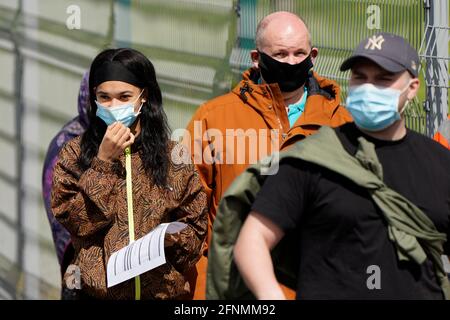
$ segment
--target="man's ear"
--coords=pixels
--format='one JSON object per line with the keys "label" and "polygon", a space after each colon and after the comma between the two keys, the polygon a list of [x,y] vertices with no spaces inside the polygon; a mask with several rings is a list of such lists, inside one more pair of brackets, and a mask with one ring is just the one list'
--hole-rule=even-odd
{"label": "man's ear", "polygon": [[256,68],[257,70],[259,67],[259,54],[257,50],[255,49],[250,51],[250,55],[252,62],[252,67]]}
{"label": "man's ear", "polygon": [[311,50],[310,54],[312,63],[314,64],[315,62],[315,60],[318,55],[318,48],[314,47]]}
{"label": "man's ear", "polygon": [[409,88],[410,89],[407,95],[407,99],[410,100],[411,100],[417,95],[420,85],[420,81],[418,78],[414,78],[410,81]]}

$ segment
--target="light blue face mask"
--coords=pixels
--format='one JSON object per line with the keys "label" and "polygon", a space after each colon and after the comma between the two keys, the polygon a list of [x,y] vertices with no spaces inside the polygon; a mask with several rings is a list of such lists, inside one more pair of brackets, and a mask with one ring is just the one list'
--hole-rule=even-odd
{"label": "light blue face mask", "polygon": [[137,117],[140,113],[143,103],[140,105],[138,112],[134,112],[134,105],[141,95],[143,91],[142,90],[137,99],[133,102],[120,105],[112,107],[106,107],[101,104],[97,101],[95,102],[97,106],[96,116],[103,120],[106,124],[108,126],[117,121],[119,121],[125,125],[125,126],[129,127],[136,121]]}
{"label": "light blue face mask", "polygon": [[350,87],[349,90],[349,94],[346,101],[346,108],[348,109],[352,116],[356,125],[362,129],[373,132],[380,131],[388,127],[401,118],[401,114],[404,110],[408,102],[405,103],[405,105],[399,113],[398,108],[399,98],[402,93],[406,91],[410,83],[403,90],[399,90],[386,87],[377,87],[371,83],[367,83],[362,85]]}

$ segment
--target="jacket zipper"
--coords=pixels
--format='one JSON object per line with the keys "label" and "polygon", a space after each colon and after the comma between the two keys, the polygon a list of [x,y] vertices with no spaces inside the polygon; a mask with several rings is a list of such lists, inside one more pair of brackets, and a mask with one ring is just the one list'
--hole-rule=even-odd
{"label": "jacket zipper", "polygon": [[[282,143],[286,139],[287,135],[287,133],[285,133],[283,126],[281,122],[280,118],[275,109],[277,109],[272,105],[272,109],[276,116],[279,125],[279,129],[281,130]],[[268,90],[269,90],[272,102],[274,101],[274,96],[272,91],[270,87],[270,86],[267,85]]]}

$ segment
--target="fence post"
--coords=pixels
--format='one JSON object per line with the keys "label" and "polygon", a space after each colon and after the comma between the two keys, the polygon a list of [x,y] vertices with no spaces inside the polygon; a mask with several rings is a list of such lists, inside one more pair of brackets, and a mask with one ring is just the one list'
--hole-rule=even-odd
{"label": "fence post", "polygon": [[23,0],[19,1],[14,21],[11,26],[10,36],[13,43],[13,50],[15,59],[14,64],[14,93],[15,115],[15,130],[16,164],[16,182],[17,198],[15,199],[17,207],[17,252],[16,250],[17,258],[18,278],[16,279],[16,292],[13,292],[15,299],[23,298],[24,289],[23,284],[24,256],[25,243],[24,224],[24,206],[23,202],[25,194],[24,181],[24,170],[25,156],[23,130],[24,120],[24,113],[25,109],[24,105],[23,88],[24,64],[24,58],[21,50],[19,24],[23,11]]}
{"label": "fence post", "polygon": [[425,109],[427,113],[427,135],[432,136],[435,132],[443,120],[447,117],[448,107],[448,93],[449,85],[448,62],[449,58],[448,45],[448,0],[424,0],[425,12],[425,22],[426,24],[425,37],[426,46],[425,51],[426,64],[425,68],[426,94]]}

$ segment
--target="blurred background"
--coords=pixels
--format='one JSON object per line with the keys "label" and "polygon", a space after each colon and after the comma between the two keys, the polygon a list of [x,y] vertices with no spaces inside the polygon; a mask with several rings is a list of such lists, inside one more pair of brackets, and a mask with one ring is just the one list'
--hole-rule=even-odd
{"label": "blurred background", "polygon": [[205,101],[230,90],[240,79],[240,73],[250,66],[249,51],[254,48],[254,35],[258,21],[270,12],[284,10],[299,13],[309,25],[314,45],[320,49],[315,69],[319,74],[338,81],[342,86],[342,100],[346,95],[348,74],[337,71],[340,63],[363,38],[380,31],[392,32],[406,37],[420,53],[422,61],[421,79],[422,87],[419,96],[407,112],[407,123],[410,128],[431,136],[447,114],[449,94],[449,0],[239,0],[0,0],[0,287],[0,299],[59,299],[60,271],[42,198],[41,184],[43,163],[50,141],[66,122],[77,115],[77,101],[81,78],[98,52],[108,47],[132,47],[141,51],[154,63],[163,94],[164,106],[172,129],[184,128],[196,108]]}

